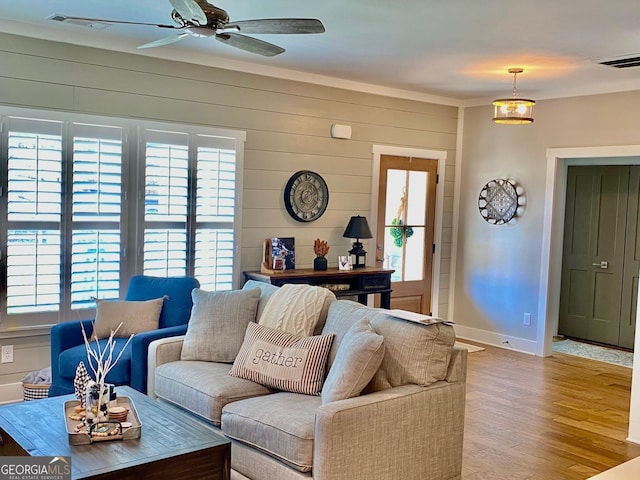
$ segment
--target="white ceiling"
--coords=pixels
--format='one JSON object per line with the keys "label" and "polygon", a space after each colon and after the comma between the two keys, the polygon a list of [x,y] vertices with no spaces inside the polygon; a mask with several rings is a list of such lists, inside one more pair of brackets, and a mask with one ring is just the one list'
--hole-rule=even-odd
{"label": "white ceiling", "polygon": [[434,99],[456,105],[485,104],[495,96],[511,96],[512,76],[506,72],[509,67],[522,67],[526,71],[518,77],[518,96],[538,99],[640,89],[640,68],[618,69],[597,64],[598,60],[640,54],[640,2],[635,0],[404,0],[393,2],[389,0],[209,0],[213,4],[226,10],[233,21],[261,18],[294,17],[321,19],[327,32],[316,35],[254,35],[286,48],[286,52],[276,57],[262,57],[236,49],[210,38],[189,38],[163,47],[137,50],[140,45],[175,33],[152,26],[116,25],[100,30],[46,20],[53,14],[171,24],[169,0],[38,0],[20,1],[0,0],[0,31],[10,33],[231,69],[247,71],[427,100]]}

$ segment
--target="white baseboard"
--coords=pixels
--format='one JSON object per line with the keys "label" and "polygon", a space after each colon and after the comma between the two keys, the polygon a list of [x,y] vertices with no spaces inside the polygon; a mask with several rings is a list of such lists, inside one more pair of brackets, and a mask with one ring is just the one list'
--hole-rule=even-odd
{"label": "white baseboard", "polygon": [[0,404],[13,403],[23,400],[23,393],[22,382],[17,383],[5,384],[0,385]]}
{"label": "white baseboard", "polygon": [[633,443],[638,444],[640,445],[640,438],[637,438],[630,436],[625,439],[629,442]]}
{"label": "white baseboard", "polygon": [[464,326],[465,325],[454,324],[454,328],[457,338],[461,340],[469,340],[502,348],[528,354],[535,355],[537,342],[517,337],[510,336]]}

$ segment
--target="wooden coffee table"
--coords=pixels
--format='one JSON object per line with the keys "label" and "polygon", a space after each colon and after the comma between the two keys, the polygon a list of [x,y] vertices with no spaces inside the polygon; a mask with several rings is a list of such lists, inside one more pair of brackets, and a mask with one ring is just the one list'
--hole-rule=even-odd
{"label": "wooden coffee table", "polygon": [[172,479],[197,479],[230,480],[230,442],[203,422],[176,408],[152,399],[129,387],[117,387],[117,394],[131,399],[142,424],[141,438],[133,440],[118,440],[98,442],[88,445],[70,445],[64,415],[64,402],[76,398],[69,395],[0,406],[0,456],[72,456],[72,478],[133,480]]}

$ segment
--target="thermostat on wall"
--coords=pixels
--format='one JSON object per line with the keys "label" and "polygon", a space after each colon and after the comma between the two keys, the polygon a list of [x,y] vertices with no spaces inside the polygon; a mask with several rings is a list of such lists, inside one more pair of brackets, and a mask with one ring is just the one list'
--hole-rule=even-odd
{"label": "thermostat on wall", "polygon": [[347,125],[333,124],[331,128],[331,135],[333,138],[350,139],[351,137],[351,126]]}

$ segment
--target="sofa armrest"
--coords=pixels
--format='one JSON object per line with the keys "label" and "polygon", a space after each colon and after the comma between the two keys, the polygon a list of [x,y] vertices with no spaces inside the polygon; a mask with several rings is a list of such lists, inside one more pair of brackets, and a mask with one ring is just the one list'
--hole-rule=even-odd
{"label": "sofa armrest", "polygon": [[131,345],[131,371],[130,386],[135,389],[146,394],[147,386],[147,372],[148,368],[147,361],[147,354],[149,345],[152,341],[163,338],[172,337],[185,334],[187,329],[187,324],[175,326],[138,333],[132,338]]}
{"label": "sofa armrest", "polygon": [[150,343],[148,348],[147,357],[148,374],[147,377],[147,395],[155,399],[155,369],[160,365],[171,362],[180,360],[182,347],[185,335],[182,335],[155,340]]}
{"label": "sofa armrest", "polygon": [[461,475],[465,396],[465,383],[440,381],[426,387],[407,385],[322,405],[316,411],[313,469],[313,480],[362,480],[374,478],[381,480],[401,479],[406,480],[437,480],[447,478],[457,478]]}
{"label": "sofa armrest", "polygon": [[89,320],[75,321],[57,324],[52,327],[50,333],[50,355],[52,371],[52,385],[50,388],[50,395],[58,395],[69,392],[62,390],[58,391],[59,387],[62,382],[59,366],[59,356],[64,351],[75,346],[84,344],[84,340],[82,334],[82,327],[84,327],[87,338],[90,338],[93,332],[93,320]]}
{"label": "sofa armrest", "polygon": [[51,350],[52,354],[56,354],[56,358],[61,352],[75,346],[84,344],[84,340],[82,334],[82,327],[84,327],[87,337],[90,338],[93,332],[93,320],[88,319],[86,320],[66,322],[54,325],[51,329]]}
{"label": "sofa armrest", "polygon": [[466,382],[466,381],[468,350],[466,348],[454,347],[452,351],[448,369],[445,378],[446,382]]}

